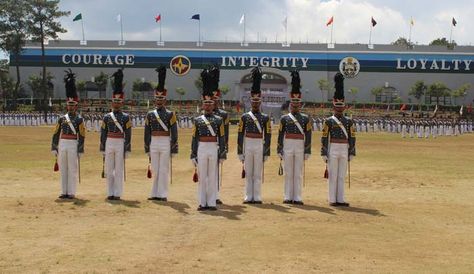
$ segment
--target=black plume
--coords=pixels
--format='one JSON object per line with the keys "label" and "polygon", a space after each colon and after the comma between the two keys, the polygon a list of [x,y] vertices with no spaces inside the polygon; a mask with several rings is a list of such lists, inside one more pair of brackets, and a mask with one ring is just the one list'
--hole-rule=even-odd
{"label": "black plume", "polygon": [[291,82],[292,88],[291,93],[302,93],[300,92],[301,86],[301,81],[300,77],[299,72],[298,70],[291,70],[290,73],[292,78]]}
{"label": "black plume", "polygon": [[344,76],[339,72],[334,76],[335,88],[334,99],[340,100],[344,100]]}
{"label": "black plume", "polygon": [[158,83],[157,90],[160,91],[164,91],[165,87],[166,71],[166,67],[162,65],[155,70],[156,71],[158,72]]}
{"label": "black plume", "polygon": [[261,85],[262,73],[261,68],[257,66],[258,67],[253,68],[251,72],[252,76],[253,83],[251,91],[251,93],[260,93],[261,89]]}
{"label": "black plume", "polygon": [[77,95],[75,81],[75,75],[70,68],[68,71],[65,71],[66,75],[65,74],[64,78],[66,93],[66,97],[71,98],[77,98]]}

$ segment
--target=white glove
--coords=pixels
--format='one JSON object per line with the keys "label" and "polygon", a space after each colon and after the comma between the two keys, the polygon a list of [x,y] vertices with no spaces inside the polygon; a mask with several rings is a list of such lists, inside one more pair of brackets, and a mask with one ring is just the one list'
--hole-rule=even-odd
{"label": "white glove", "polygon": [[222,164],[225,160],[226,159],[219,159],[219,164]]}
{"label": "white glove", "polygon": [[281,153],[279,153],[277,154],[280,159],[283,160],[283,154]]}
{"label": "white glove", "polygon": [[244,162],[245,158],[246,157],[242,154],[238,154],[238,157],[241,162]]}
{"label": "white glove", "polygon": [[263,160],[265,163],[268,159],[268,156],[264,156]]}
{"label": "white glove", "polygon": [[326,163],[328,162],[328,157],[323,155],[322,157],[321,155],[322,160]]}
{"label": "white glove", "polygon": [[54,156],[57,156],[58,155],[58,151],[54,150],[51,150],[51,154]]}
{"label": "white glove", "polygon": [[310,158],[310,154],[304,154],[304,159],[305,161],[309,159]]}
{"label": "white glove", "polygon": [[127,151],[126,153],[125,151],[125,159],[129,158],[130,154],[131,153]]}
{"label": "white glove", "polygon": [[198,163],[197,158],[192,158],[191,160],[194,166],[197,167]]}
{"label": "white glove", "polygon": [[347,160],[352,161],[355,156],[353,155],[349,155],[349,159]]}
{"label": "white glove", "polygon": [[78,153],[78,157],[79,159],[83,157],[84,153]]}

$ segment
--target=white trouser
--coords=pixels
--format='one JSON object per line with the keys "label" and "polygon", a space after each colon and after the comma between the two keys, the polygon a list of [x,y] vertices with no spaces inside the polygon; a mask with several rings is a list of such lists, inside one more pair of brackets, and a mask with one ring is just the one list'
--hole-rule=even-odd
{"label": "white trouser", "polygon": [[261,138],[247,138],[247,136],[244,140],[245,156],[245,160],[244,164],[246,173],[246,177],[245,179],[246,183],[245,194],[245,201],[261,201],[261,191],[262,177],[263,155],[263,142]]}
{"label": "white trouser", "polygon": [[58,163],[61,175],[61,182],[62,194],[71,195],[75,195],[76,191],[76,186],[78,178],[78,157],[77,148],[78,144],[77,140],[60,139],[58,149]]}
{"label": "white trouser", "polygon": [[413,138],[414,136],[414,126],[412,125],[410,125],[409,130],[410,138]]}
{"label": "white trouser", "polygon": [[430,127],[426,126],[424,130],[425,138],[428,138],[430,134]]}
{"label": "white trouser", "polygon": [[105,153],[106,176],[108,188],[108,196],[121,197],[123,192],[124,170],[124,138],[107,138],[106,142]]}
{"label": "white trouser", "polygon": [[218,144],[215,142],[199,142],[198,149],[197,157],[198,161],[198,176],[199,180],[198,191],[198,201],[201,207],[211,206],[215,208],[216,204],[217,180],[218,148]]}
{"label": "white trouser", "polygon": [[346,173],[347,166],[348,162],[348,144],[331,143],[329,150],[328,166],[329,194],[329,198],[328,196],[329,203],[333,203],[337,202],[341,203],[345,202],[344,193],[344,184]]}
{"label": "white trouser", "polygon": [[403,125],[401,130],[402,134],[402,138],[405,138],[406,136],[406,130],[407,132],[406,127],[406,125]]}
{"label": "white trouser", "polygon": [[284,160],[285,182],[285,187],[284,200],[297,201],[301,201],[302,186],[304,162],[304,140],[294,139],[285,139],[284,142],[283,156]]}
{"label": "white trouser", "polygon": [[153,173],[153,185],[151,193],[151,197],[167,198],[168,192],[169,175],[170,167],[170,136],[152,136],[150,147],[151,166]]}

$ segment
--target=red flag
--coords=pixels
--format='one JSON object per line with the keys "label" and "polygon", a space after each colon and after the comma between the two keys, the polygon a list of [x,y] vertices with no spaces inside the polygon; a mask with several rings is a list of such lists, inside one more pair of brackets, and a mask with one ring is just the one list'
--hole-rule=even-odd
{"label": "red flag", "polygon": [[372,16],[371,21],[373,28],[377,23]]}
{"label": "red flag", "polygon": [[332,16],[327,23],[326,26],[328,26],[332,24],[334,20],[334,16]]}
{"label": "red flag", "polygon": [[159,14],[155,17],[155,21],[158,22],[161,20],[161,14]]}
{"label": "red flag", "polygon": [[240,102],[237,102],[236,107],[236,111],[239,112],[240,112]]}
{"label": "red flag", "polygon": [[406,104],[403,104],[400,109],[400,111],[404,111],[406,108]]}
{"label": "red flag", "polygon": [[471,103],[468,108],[468,113],[471,113],[472,111],[472,103]]}

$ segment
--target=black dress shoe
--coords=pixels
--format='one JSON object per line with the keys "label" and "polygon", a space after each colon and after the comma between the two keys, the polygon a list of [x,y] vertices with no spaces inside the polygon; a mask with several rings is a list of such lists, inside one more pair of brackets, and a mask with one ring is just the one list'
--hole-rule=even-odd
{"label": "black dress shoe", "polygon": [[57,198],[62,199],[67,199],[68,197],[68,195],[66,194],[62,194]]}
{"label": "black dress shoe", "polygon": [[243,204],[251,204],[253,202],[251,201],[244,201]]}
{"label": "black dress shoe", "polygon": [[294,202],[291,200],[284,200],[283,203],[286,204],[291,204]]}
{"label": "black dress shoe", "polygon": [[148,200],[155,201],[153,200],[158,200],[161,198],[155,197],[151,197],[146,200]]}
{"label": "black dress shoe", "polygon": [[212,211],[216,211],[217,209],[218,208],[214,206],[210,206],[209,205],[208,210]]}
{"label": "black dress shoe", "polygon": [[293,201],[293,204],[300,205],[304,205],[303,201]]}
{"label": "black dress shoe", "polygon": [[121,200],[121,198],[116,196],[113,196],[113,200]]}
{"label": "black dress shoe", "polygon": [[333,203],[329,203],[329,205],[335,207],[339,206],[339,203],[335,202]]}
{"label": "black dress shoe", "polygon": [[114,200],[114,196],[109,196],[108,195],[107,200]]}
{"label": "black dress shoe", "polygon": [[216,204],[223,204],[223,203],[220,199],[216,199]]}
{"label": "black dress shoe", "polygon": [[345,207],[349,207],[349,203],[344,202],[340,203],[338,202],[337,204],[340,206]]}
{"label": "black dress shoe", "polygon": [[65,198],[70,199],[75,199],[75,195],[67,195],[67,197]]}
{"label": "black dress shoe", "polygon": [[165,197],[161,198],[158,199],[161,201],[162,201],[166,202],[167,200],[167,198]]}
{"label": "black dress shoe", "polygon": [[203,211],[207,209],[207,207],[202,207],[204,206],[199,205],[197,209],[199,211]]}
{"label": "black dress shoe", "polygon": [[254,204],[262,204],[262,201],[253,201]]}

